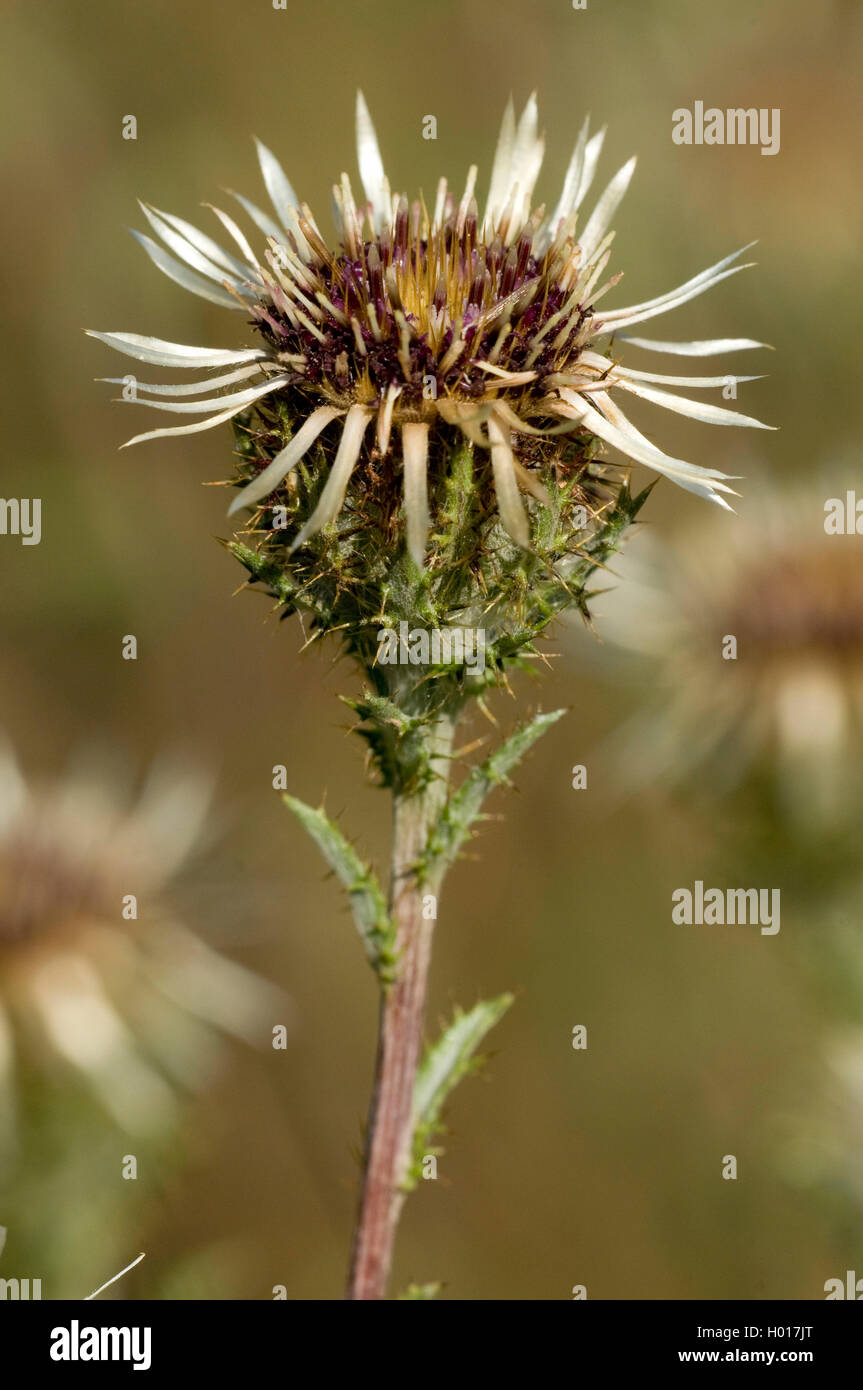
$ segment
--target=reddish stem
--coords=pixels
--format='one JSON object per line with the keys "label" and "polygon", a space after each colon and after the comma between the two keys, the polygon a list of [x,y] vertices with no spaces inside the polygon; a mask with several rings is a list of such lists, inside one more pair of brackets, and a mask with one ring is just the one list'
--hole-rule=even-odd
{"label": "reddish stem", "polygon": [[421,793],[395,798],[390,908],[396,932],[397,977],[382,996],[375,1078],[368,1120],[364,1180],[346,1298],[353,1300],[373,1300],[386,1298],[396,1232],[405,1194],[401,1186],[410,1163],[413,1138],[413,1095],[422,1042],[434,920],[423,915],[423,889],[417,880],[416,867],[426,846],[429,828],[438,814],[445,793],[453,726],[448,722],[436,728],[434,762],[437,776]]}

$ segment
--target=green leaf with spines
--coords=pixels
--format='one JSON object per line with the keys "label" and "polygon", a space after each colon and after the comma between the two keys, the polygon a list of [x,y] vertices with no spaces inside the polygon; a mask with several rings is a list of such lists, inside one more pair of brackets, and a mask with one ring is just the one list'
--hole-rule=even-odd
{"label": "green leaf with spines", "polygon": [[263,583],[274,598],[288,606],[293,612],[293,601],[297,591],[297,587],[279,565],[273,561],[271,557],[237,541],[228,542],[227,547],[246,569],[250,575],[253,582]]}
{"label": "green leaf with spines", "polygon": [[487,796],[495,786],[508,784],[509,775],[533,744],[566,712],[561,709],[545,714],[539,714],[524,724],[484,761],[472,769],[458,788],[449,796],[439,817],[429,836],[426,851],[420,866],[420,880],[436,886],[454,861],[466,840]]}
{"label": "green leaf with spines", "polygon": [[402,1185],[407,1191],[415,1187],[420,1176],[422,1161],[436,1132],[440,1130],[443,1107],[458,1082],[483,1062],[475,1056],[476,1049],[513,1002],[512,994],[504,994],[494,999],[480,1002],[467,1012],[458,1011],[437,1042],[427,1049],[417,1073],[414,1091],[413,1125],[414,1129],[412,1165]]}
{"label": "green leaf with spines", "polygon": [[360,723],[354,731],[366,740],[372,752],[384,785],[392,788],[401,795],[418,793],[435,775],[433,768],[434,751],[428,734],[441,713],[440,707],[432,707],[430,697],[424,693],[422,709],[416,713],[409,712],[391,698],[366,691],[361,699],[340,698],[359,716]]}
{"label": "green leaf with spines", "polygon": [[395,930],[377,877],[338,828],[321,809],[315,809],[285,792],[282,799],[319,847],[325,859],[348,891],[355,921],[369,960],[382,982],[389,983],[393,978],[396,960],[395,949]]}

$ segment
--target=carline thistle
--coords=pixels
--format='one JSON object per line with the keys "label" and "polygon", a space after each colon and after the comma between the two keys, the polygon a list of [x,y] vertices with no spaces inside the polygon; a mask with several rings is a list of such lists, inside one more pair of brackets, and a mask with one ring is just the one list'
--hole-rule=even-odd
{"label": "carline thistle", "polygon": [[605,278],[614,233],[608,228],[636,167],[633,157],[612,177],[580,231],[576,219],[594,180],[604,136],[583,122],[554,211],[530,205],[545,151],[534,95],[517,122],[511,101],[504,116],[483,215],[478,212],[475,165],[458,200],[441,178],[433,205],[391,193],[365,100],[357,93],[358,163],[366,201],[358,205],[347,173],[333,189],[339,248],[330,250],[308,206],[297,197],[275,156],[258,141],[261,172],[278,220],[242,196],[234,195],[267,242],[261,259],[233,217],[211,209],[236,250],[229,251],[183,219],[141,204],[159,241],[134,233],[159,269],[188,290],[249,317],[260,341],[256,347],[196,348],[129,333],[92,334],[145,364],[194,369],[230,369],[192,384],[135,384],[133,398],[142,405],[203,420],[141,433],[129,442],[204,431],[267,403],[283,406],[291,437],[264,454],[229,509],[256,508],[281,487],[320,439],[326,473],[307,515],[298,517],[288,554],[298,550],[338,516],[350,486],[377,499],[389,519],[401,507],[407,548],[418,566],[429,563],[430,475],[456,439],[466,440],[486,463],[483,483],[511,540],[524,550],[531,546],[530,500],[548,505],[547,450],[556,444],[552,482],[562,488],[560,436],[601,442],[723,507],[731,490],[728,475],[669,456],[637,430],[612,395],[620,390],[706,423],[767,427],[749,416],[678,394],[676,390],[723,387],[728,376],[680,376],[624,367],[616,350],[621,340],[638,349],[695,358],[765,345],[743,338],[671,343],[623,335],[625,330],[677,307],[745,268],[736,251],[671,291],[626,308],[598,308],[621,274]]}
{"label": "carline thistle", "polygon": [[[157,266],[185,288],[245,315],[258,343],[210,350],[127,333],[96,333],[105,343],[145,363],[217,374],[181,385],[126,382],[125,399],[201,420],[145,432],[129,442],[194,433],[234,420],[237,492],[228,514],[250,510],[244,533],[229,548],[286,615],[300,611],[315,636],[334,633],[366,677],[361,699],[346,699],[394,809],[389,892],[324,810],[284,797],[349,893],[355,923],[381,990],[379,1036],[347,1297],[363,1300],[385,1297],[401,1208],[455,1085],[473,1068],[475,1049],[513,1001],[506,994],[457,1015],[423,1056],[425,1000],[438,898],[446,875],[476,826],[484,802],[564,711],[535,715],[454,783],[453,769],[476,744],[457,751],[454,734],[467,707],[539,654],[536,644],[554,618],[573,604],[588,618],[589,579],[614,554],[647,495],[631,496],[625,470],[598,457],[606,445],[727,509],[728,476],[666,454],[635,428],[617,402],[621,391],[711,424],[760,426],[753,418],[676,392],[724,387],[728,376],[675,376],[623,366],[616,345],[692,358],[764,346],[745,337],[672,343],[628,336],[628,329],[685,303],[743,268],[738,251],[656,299],[613,310],[603,304],[621,277],[606,276],[613,236],[610,224],[635,168],[631,159],[614,175],[581,228],[578,217],[595,175],[604,136],[582,125],[554,211],[531,205],[545,150],[533,95],[517,122],[511,101],[505,113],[483,214],[475,197],[476,167],[458,199],[441,179],[432,206],[391,193],[365,100],[357,95],[358,164],[366,201],[358,206],[347,174],[333,190],[339,243],[332,250],[270,151],[258,143],[261,170],[276,217],[234,194],[267,243],[260,259],[235,219],[214,208],[232,251],[178,217],[143,206],[158,241],[136,234]],[[379,639],[405,625],[411,634],[483,631],[483,662],[384,662]]]}

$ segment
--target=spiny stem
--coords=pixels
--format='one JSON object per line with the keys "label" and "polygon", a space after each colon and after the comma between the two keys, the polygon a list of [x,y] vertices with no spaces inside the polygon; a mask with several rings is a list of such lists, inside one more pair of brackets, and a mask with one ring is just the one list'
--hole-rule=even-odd
{"label": "spiny stem", "polygon": [[416,872],[426,852],[430,827],[436,822],[445,799],[454,727],[454,719],[443,716],[434,726],[429,738],[433,779],[413,793],[395,793],[390,910],[395,927],[396,979],[382,992],[375,1078],[367,1126],[364,1180],[346,1297],[351,1300],[380,1300],[386,1297],[396,1232],[405,1194],[402,1188],[412,1153],[415,1084],[421,1049],[434,920],[423,915],[423,889]]}

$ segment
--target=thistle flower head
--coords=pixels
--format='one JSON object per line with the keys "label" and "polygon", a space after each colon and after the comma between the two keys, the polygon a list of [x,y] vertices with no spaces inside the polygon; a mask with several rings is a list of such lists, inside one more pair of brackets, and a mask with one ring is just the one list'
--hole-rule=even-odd
{"label": "thistle flower head", "polygon": [[[256,251],[232,216],[213,208],[231,250],[176,216],[142,207],[159,241],[136,234],[157,267],[187,289],[247,316],[258,344],[209,350],[123,333],[93,335],[146,364],[221,370],[198,383],[136,385],[135,398],[152,409],[205,416],[201,421],[148,431],[128,442],[193,433],[241,415],[257,415],[267,425],[232,510],[262,505],[282,488],[304,459],[324,470],[306,513],[292,516],[291,555],[337,518],[343,506],[367,498],[396,540],[393,518],[403,500],[404,537],[415,563],[422,565],[436,521],[433,470],[460,440],[479,458],[482,487],[517,547],[531,548],[531,512],[548,503],[550,485],[561,491],[597,440],[723,507],[731,488],[724,474],[666,455],[634,427],[614,397],[622,391],[711,424],[759,425],[753,418],[676,394],[681,385],[700,391],[724,384],[726,376],[676,376],[624,367],[614,346],[626,329],[677,307],[742,269],[737,252],[654,299],[623,308],[598,307],[621,277],[607,274],[613,236],[611,222],[636,165],[632,158],[614,175],[582,225],[580,212],[594,180],[604,136],[582,125],[554,210],[532,204],[545,149],[533,96],[517,122],[511,102],[504,117],[483,211],[476,200],[477,167],[455,193],[442,178],[431,203],[392,193],[363,95],[357,95],[358,164],[365,198],[357,198],[347,173],[333,189],[339,243],[332,249],[270,150],[258,143],[259,164],[276,217],[236,195],[266,243]],[[673,344],[636,338],[629,341],[641,349],[696,357],[761,345],[745,338]],[[559,468],[547,478],[550,452]]]}
{"label": "thistle flower head", "polygon": [[[177,216],[142,207],[157,240],[135,234],[159,269],[186,289],[246,317],[247,333],[224,348],[191,347],[125,332],[93,335],[143,363],[216,373],[179,384],[127,381],[123,399],[194,420],[151,430],[128,442],[191,434],[233,420],[239,491],[229,513],[248,508],[251,517],[229,548],[286,615],[299,611],[313,636],[335,632],[379,696],[413,712],[461,700],[505,679],[506,669],[537,655],[536,641],[560,611],[574,604],[587,616],[590,577],[613,554],[644,499],[629,493],[626,463],[635,461],[726,508],[731,486],[724,474],[663,453],[632,424],[617,399],[624,393],[713,424],[757,426],[756,419],[677,393],[681,385],[700,392],[725,385],[727,376],[676,376],[623,365],[617,346],[633,326],[676,308],[744,268],[736,252],[670,291],[628,307],[607,309],[605,297],[621,277],[609,273],[613,217],[635,167],[629,159],[582,218],[605,136],[582,125],[554,209],[532,202],[545,150],[533,96],[517,121],[511,101],[506,111],[482,211],[476,197],[477,169],[454,194],[442,178],[431,201],[392,193],[365,101],[357,97],[358,162],[364,197],[357,197],[346,173],[333,190],[337,237],[332,247],[269,149],[258,143],[258,155],[273,214],[235,194],[256,231],[250,240],[231,215],[212,209],[231,249]],[[378,634],[405,621],[427,628],[483,628],[486,657],[481,675],[451,664],[411,678],[398,668],[381,669]],[[676,342],[628,338],[634,349],[696,358],[762,346],[747,338]],[[365,706],[362,715],[380,727],[390,716]],[[624,457],[624,464],[599,458],[608,446]]]}

